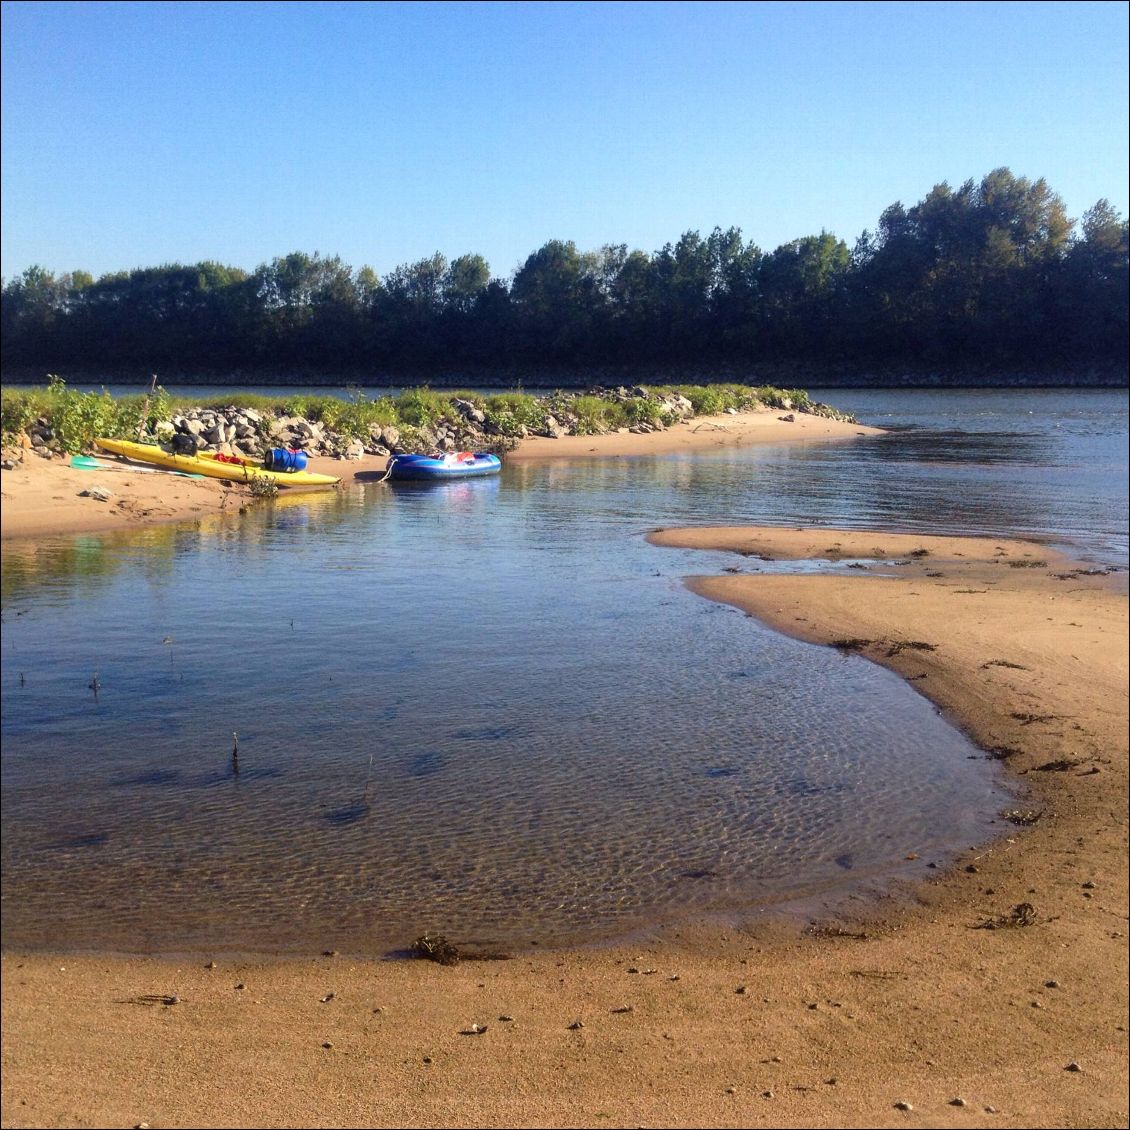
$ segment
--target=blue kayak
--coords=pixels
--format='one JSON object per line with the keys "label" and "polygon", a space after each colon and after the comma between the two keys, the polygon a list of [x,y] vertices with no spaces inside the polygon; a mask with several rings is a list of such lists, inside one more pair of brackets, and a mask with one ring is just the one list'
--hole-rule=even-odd
{"label": "blue kayak", "polygon": [[443,480],[460,477],[477,477],[499,473],[501,469],[501,461],[498,456],[488,453],[457,452],[439,456],[432,456],[417,454],[398,454],[390,457],[386,468],[390,478],[402,480]]}

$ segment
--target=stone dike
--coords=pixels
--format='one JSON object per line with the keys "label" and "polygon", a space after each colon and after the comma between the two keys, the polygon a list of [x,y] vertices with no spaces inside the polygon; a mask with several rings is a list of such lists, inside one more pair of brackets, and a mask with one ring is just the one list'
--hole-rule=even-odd
{"label": "stone dike", "polygon": [[[692,401],[680,393],[656,393],[640,387],[593,388],[583,392],[558,392],[546,397],[518,396],[511,398],[441,398],[441,406],[417,423],[366,422],[346,412],[337,428],[322,420],[233,405],[225,407],[194,407],[157,420],[149,434],[175,453],[192,454],[203,451],[261,457],[271,448],[284,447],[316,455],[350,459],[405,453],[438,453],[466,450],[506,453],[530,435],[557,438],[570,435],[596,435],[614,432],[646,433],[663,430],[699,415],[717,413],[717,406],[698,414]],[[829,406],[809,401],[804,392],[761,388],[742,398],[741,410],[760,407],[854,422],[854,418]],[[57,438],[50,418],[40,418],[26,430],[32,447],[40,449],[57,447]],[[733,413],[740,409],[731,406],[720,410]]]}

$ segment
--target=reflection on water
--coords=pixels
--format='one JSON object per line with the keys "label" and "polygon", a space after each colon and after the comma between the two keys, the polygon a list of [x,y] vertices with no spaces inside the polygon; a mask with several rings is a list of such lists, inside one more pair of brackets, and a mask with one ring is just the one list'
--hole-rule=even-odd
{"label": "reflection on water", "polygon": [[[717,571],[727,556],[655,550],[641,536],[658,524],[809,521],[1027,532],[1074,539],[1099,558],[1126,545],[1116,477],[1097,498],[1061,481],[1064,446],[1041,434],[1002,444],[985,435],[965,446],[915,430],[877,441],[766,448],[710,456],[510,466],[498,480],[370,486],[293,497],[183,525],[4,549],[3,926],[7,946],[115,946],[127,949],[393,947],[428,929],[513,942],[598,939],[663,919],[763,905],[937,860],[984,838],[1006,798],[988,763],[905,684],[861,660],[778,637],[732,609],[702,601],[682,588],[682,574]],[[1115,459],[1089,435],[1092,465]],[[929,459],[938,449],[970,459]]]}

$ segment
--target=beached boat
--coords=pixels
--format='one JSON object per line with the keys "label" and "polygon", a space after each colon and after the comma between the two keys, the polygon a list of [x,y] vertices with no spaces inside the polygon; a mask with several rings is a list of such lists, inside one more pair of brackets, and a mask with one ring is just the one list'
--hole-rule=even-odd
{"label": "beached boat", "polygon": [[180,472],[200,474],[208,477],[240,482],[250,482],[256,479],[270,481],[281,487],[302,487],[333,486],[340,482],[340,477],[306,471],[305,453],[276,448],[263,460],[214,452],[200,452],[190,455],[171,453],[155,445],[97,437],[94,442],[102,449],[130,460],[157,466]]}
{"label": "beached boat", "polygon": [[454,478],[477,477],[496,474],[501,470],[501,461],[498,456],[489,453],[456,452],[438,456],[415,454],[399,454],[391,456],[387,465],[387,473],[393,480],[444,480]]}

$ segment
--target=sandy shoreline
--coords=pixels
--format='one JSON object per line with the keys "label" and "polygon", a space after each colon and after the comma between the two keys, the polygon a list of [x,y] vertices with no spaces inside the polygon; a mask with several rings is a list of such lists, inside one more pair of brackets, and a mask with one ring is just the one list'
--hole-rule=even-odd
{"label": "sandy shoreline", "polygon": [[[246,1126],[1127,1126],[1127,606],[1124,575],[1094,576],[1034,543],[850,531],[723,528],[655,533],[656,554],[681,546],[730,549],[739,572],[687,582],[706,598],[729,602],[783,631],[818,644],[841,641],[910,680],[1026,786],[1022,809],[1040,817],[1028,828],[1002,821],[1003,837],[930,882],[877,899],[842,899],[817,916],[814,931],[786,919],[678,929],[608,948],[521,954],[512,960],[441,966],[343,955],[272,960],[201,954],[174,958],[4,953],[3,960],[3,1126]],[[757,575],[758,553],[780,558],[847,557],[883,562],[851,574]]]}
{"label": "sandy shoreline", "polygon": [[[46,459],[28,449],[17,467],[0,471],[0,539],[35,538],[61,533],[87,533],[169,521],[189,520],[257,503],[241,485],[144,469],[101,455],[102,462],[116,462],[114,470],[95,472],[71,468],[68,457]],[[660,432],[645,434],[621,433],[592,437],[530,438],[505,458],[510,463],[556,459],[633,457],[699,451],[764,442],[819,442],[880,434],[880,429],[803,414],[766,409],[733,415],[703,416]],[[384,476],[385,459],[367,456],[355,461],[314,456],[308,469],[342,478],[341,490],[358,489]],[[83,493],[97,486],[110,492],[110,498],[104,501]]]}

